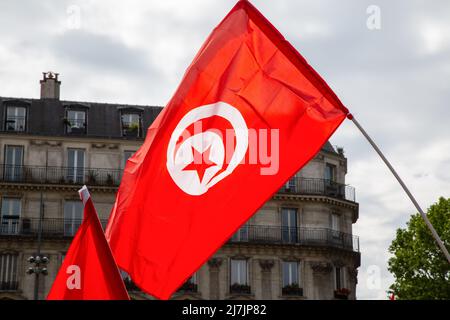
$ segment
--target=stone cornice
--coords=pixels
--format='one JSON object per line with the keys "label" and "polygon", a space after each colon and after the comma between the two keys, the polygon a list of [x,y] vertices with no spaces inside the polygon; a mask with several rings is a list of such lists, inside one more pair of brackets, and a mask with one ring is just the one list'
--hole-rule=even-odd
{"label": "stone cornice", "polygon": [[306,195],[295,194],[287,193],[277,193],[271,198],[274,200],[292,201],[303,202],[315,202],[338,206],[351,209],[353,211],[352,222],[355,224],[359,217],[359,203],[335,198],[326,196]]}

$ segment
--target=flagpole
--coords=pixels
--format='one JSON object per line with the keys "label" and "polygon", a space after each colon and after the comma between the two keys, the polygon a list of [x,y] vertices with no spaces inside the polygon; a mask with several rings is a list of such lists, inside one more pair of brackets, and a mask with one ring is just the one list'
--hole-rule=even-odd
{"label": "flagpole", "polygon": [[450,264],[450,254],[431,223],[426,215],[414,197],[400,177],[381,151],[375,143],[354,117],[350,114],[346,115],[356,126],[361,132],[384,162],[390,170],[397,180],[416,208],[419,212],[423,219],[425,223],[431,232],[433,236],[439,247],[444,254]]}

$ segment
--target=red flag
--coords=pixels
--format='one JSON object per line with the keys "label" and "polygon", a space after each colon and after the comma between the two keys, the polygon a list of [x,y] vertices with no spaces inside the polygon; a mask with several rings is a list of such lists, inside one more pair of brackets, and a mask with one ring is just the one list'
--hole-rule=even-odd
{"label": "red flag", "polygon": [[395,295],[393,291],[389,297],[390,300],[395,300]]}
{"label": "red flag", "polygon": [[167,299],[197,269],[292,176],[313,157],[345,118],[348,111],[322,79],[270,23],[266,18],[247,1],[240,1],[214,30],[195,57],[173,97],[148,130],[144,145],[128,160],[107,229],[106,235],[119,266],[130,274],[134,282],[142,289],[158,298]]}
{"label": "red flag", "polygon": [[110,249],[105,237],[92,200],[85,185],[79,192],[81,198],[84,204],[84,218],[82,223],[74,237],[47,298],[47,300],[129,300],[129,297]]}

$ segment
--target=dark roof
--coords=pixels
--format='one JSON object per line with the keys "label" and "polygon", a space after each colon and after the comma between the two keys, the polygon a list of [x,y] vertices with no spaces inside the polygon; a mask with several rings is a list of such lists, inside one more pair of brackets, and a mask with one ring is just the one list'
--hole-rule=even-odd
{"label": "dark roof", "polygon": [[[49,136],[67,136],[65,121],[67,108],[73,109],[86,110],[87,114],[87,132],[77,136],[104,138],[127,139],[140,139],[145,138],[146,130],[151,124],[163,108],[159,106],[153,106],[101,103],[70,101],[63,101],[52,99],[29,99],[0,97],[0,118],[2,121],[0,128],[0,132],[5,131],[6,106],[10,103],[16,105],[23,105],[27,107],[27,115],[26,134]],[[121,127],[121,112],[128,112],[126,111],[139,112],[142,116],[142,138],[123,137]],[[323,146],[321,150],[331,153],[338,154],[328,140]]]}
{"label": "dark roof", "polygon": [[[10,104],[27,106],[26,134],[50,136],[67,136],[66,127],[64,120],[67,116],[66,110],[71,109],[86,110],[86,114],[87,132],[79,135],[87,137],[110,138],[122,139],[121,120],[121,112],[131,111],[140,113],[142,116],[142,127],[147,129],[162,109],[160,106],[148,106],[86,102],[68,101],[63,101],[52,99],[24,99],[0,97],[0,118],[2,121],[0,131],[5,131],[6,106]],[[141,131],[145,138],[146,131],[145,129]]]}
{"label": "dark roof", "polygon": [[322,146],[322,150],[328,152],[337,154],[336,150],[333,147],[329,141],[328,141]]}

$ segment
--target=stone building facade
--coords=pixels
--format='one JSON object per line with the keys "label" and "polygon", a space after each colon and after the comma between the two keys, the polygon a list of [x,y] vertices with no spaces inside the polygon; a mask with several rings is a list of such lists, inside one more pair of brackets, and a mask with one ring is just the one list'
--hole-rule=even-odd
{"label": "stone building facade", "polygon": [[[60,100],[60,82],[56,73],[44,73],[41,83],[41,99],[0,98],[0,299],[45,299],[73,236],[82,219],[82,206],[76,191],[84,184],[88,185],[101,220],[105,225],[113,204],[125,162],[142,144],[147,128],[160,112],[161,107],[67,101]],[[357,269],[360,265],[359,239],[352,234],[352,226],[358,219],[358,209],[353,188],[345,184],[347,162],[342,149],[336,150],[327,142],[320,152],[261,208],[234,236],[173,295],[173,299],[356,299]],[[29,256],[48,257],[44,272],[39,274],[27,272],[37,264],[29,262]],[[151,298],[136,288],[128,277],[123,275],[131,296],[136,299]]]}

